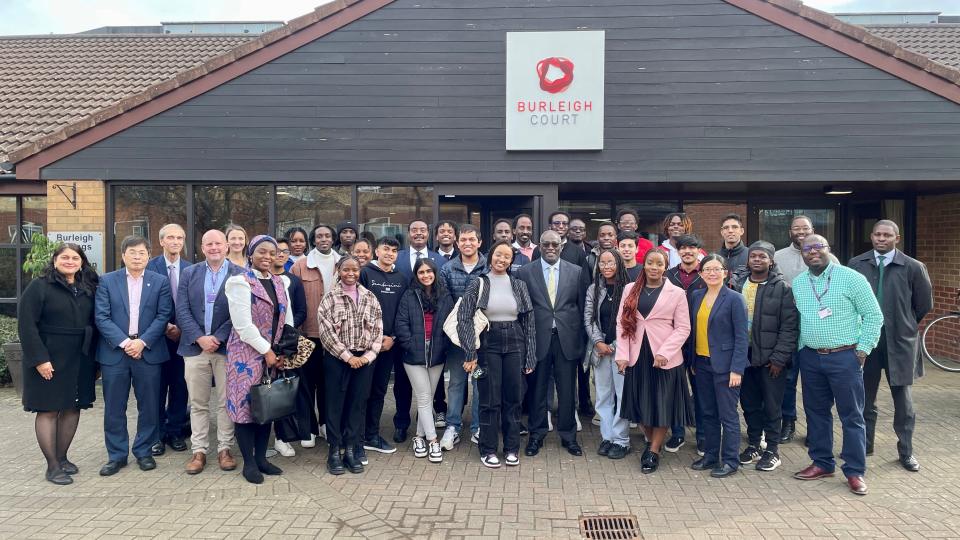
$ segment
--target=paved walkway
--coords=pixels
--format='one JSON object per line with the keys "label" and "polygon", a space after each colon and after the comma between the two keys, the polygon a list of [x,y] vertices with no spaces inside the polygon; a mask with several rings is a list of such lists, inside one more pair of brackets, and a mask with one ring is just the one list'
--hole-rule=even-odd
{"label": "paved walkway", "polygon": [[[12,388],[0,389],[0,538],[348,538],[579,538],[578,517],[590,513],[632,513],[638,517],[645,538],[960,538],[960,421],[960,376],[935,371],[914,388],[919,416],[915,443],[923,470],[910,474],[899,467],[891,423],[892,405],[888,393],[881,392],[881,416],[876,455],[868,459],[868,497],[850,495],[840,478],[803,483],[789,477],[809,461],[799,442],[782,446],[783,466],[770,474],[748,469],[729,479],[717,480],[687,467],[696,457],[689,443],[677,455],[666,454],[656,475],[641,475],[637,452],[618,462],[595,455],[599,429],[586,422],[580,438],[588,455],[575,459],[562,450],[554,433],[539,457],[522,459],[521,467],[489,471],[480,464],[475,446],[464,442],[438,465],[414,458],[408,444],[392,455],[372,454],[365,474],[332,477],[324,471],[325,443],[309,450],[299,448],[296,458],[272,458],[285,472],[257,487],[244,482],[238,472],[225,473],[214,467],[195,477],[181,472],[189,455],[169,451],[158,460],[159,469],[143,473],[132,464],[110,479],[96,475],[105,455],[102,439],[102,403],[84,414],[71,457],[82,470],[73,486],[57,487],[43,480],[43,462],[34,438],[32,415],[23,412]],[[643,439],[634,432],[634,445]]]}

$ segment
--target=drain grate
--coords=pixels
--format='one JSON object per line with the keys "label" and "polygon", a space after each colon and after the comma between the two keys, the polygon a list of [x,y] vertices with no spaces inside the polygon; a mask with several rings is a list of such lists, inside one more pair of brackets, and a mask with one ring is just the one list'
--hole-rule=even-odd
{"label": "drain grate", "polygon": [[579,520],[581,537],[586,539],[593,540],[633,540],[642,538],[637,518],[632,515],[601,515],[581,516]]}

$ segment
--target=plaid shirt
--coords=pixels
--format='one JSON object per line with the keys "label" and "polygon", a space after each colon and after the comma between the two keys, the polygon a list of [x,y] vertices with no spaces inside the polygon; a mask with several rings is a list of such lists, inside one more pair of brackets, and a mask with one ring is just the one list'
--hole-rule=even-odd
{"label": "plaid shirt", "polygon": [[[800,316],[800,331],[799,348],[837,348],[849,345],[857,345],[857,350],[869,354],[878,343],[883,322],[883,315],[869,283],[859,272],[831,262],[820,276],[815,276],[807,270],[798,275],[793,281],[792,290]],[[821,319],[820,312],[824,307],[832,313]],[[821,295],[821,301],[817,300],[816,295]]]}
{"label": "plaid shirt", "polygon": [[324,347],[330,354],[343,360],[349,359],[352,355],[350,351],[365,351],[362,356],[372,363],[381,349],[383,334],[383,324],[381,306],[373,293],[357,283],[359,303],[355,303],[352,297],[346,294],[338,281],[322,299],[318,308],[319,337]]}

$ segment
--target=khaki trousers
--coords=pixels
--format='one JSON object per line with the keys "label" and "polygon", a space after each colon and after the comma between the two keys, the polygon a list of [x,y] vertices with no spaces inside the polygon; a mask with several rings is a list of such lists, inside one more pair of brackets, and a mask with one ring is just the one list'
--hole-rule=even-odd
{"label": "khaki trousers", "polygon": [[[226,412],[226,355],[217,353],[202,353],[197,356],[184,357],[185,379],[189,395],[192,451],[208,454],[209,442],[211,398],[215,393],[215,409],[217,429],[217,453],[230,448],[234,443],[234,425]],[[215,387],[211,385],[211,378],[215,381]]]}

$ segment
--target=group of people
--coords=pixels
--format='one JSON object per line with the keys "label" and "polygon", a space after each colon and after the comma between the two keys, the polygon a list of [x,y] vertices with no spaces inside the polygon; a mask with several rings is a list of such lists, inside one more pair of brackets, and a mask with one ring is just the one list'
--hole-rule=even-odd
{"label": "group of people", "polygon": [[[832,409],[835,405],[843,427],[843,473],[852,492],[865,495],[865,456],[873,453],[880,374],[885,369],[896,407],[894,422],[901,465],[911,471],[920,469],[911,445],[915,419],[909,386],[922,371],[917,352],[917,326],[932,306],[931,285],[924,265],[898,250],[899,228],[893,221],[878,220],[871,234],[874,249],[841,266],[807,216],[794,216],[790,230],[791,245],[778,251],[765,240],[744,246],[742,218],[728,214],[721,223],[722,249],[707,255],[688,215],[672,212],[663,220],[663,241],[658,246],[637,232],[639,217],[629,209],[599,227],[595,243],[586,238],[586,222],[557,210],[534,244],[534,221],[528,214],[496,222],[488,250],[478,228],[442,220],[431,229],[423,219],[409,223],[405,250],[394,236],[371,240],[350,223],[290,229],[283,238],[248,235],[239,225],[202,234],[203,261],[192,265],[183,259],[184,229],[173,223],[162,228],[158,237],[164,253],[151,259],[148,240],[131,235],[120,246],[123,268],[98,277],[77,245],[59,245],[43,277],[30,283],[21,300],[18,319],[26,366],[23,407],[36,413],[36,437],[47,463],[47,480],[69,485],[78,468],[66,457],[83,409],[92,406],[97,370],[102,377],[107,461],[99,474],[113,475],[126,465],[131,450],[141,470],[152,470],[167,447],[192,453],[185,472],[201,474],[214,447],[208,436],[215,415],[217,463],[223,471],[238,468],[230,449],[240,448],[243,477],[254,484],[283,471],[265,457],[272,431],[275,450],[285,457],[327,439],[327,469],[331,474],[360,473],[369,462],[366,452],[393,453],[397,449],[380,434],[385,396],[393,376],[395,445],[412,439],[412,454],[438,464],[459,442],[468,395],[472,392],[470,436],[485,467],[519,466],[522,435],[527,435],[524,456],[537,456],[555,425],[562,447],[575,457],[584,454],[577,437],[582,414],[600,426],[599,455],[620,460],[632,451],[630,427],[638,424],[646,441],[640,459],[642,473],[656,472],[664,451],[678,452],[693,427],[699,457],[691,466],[721,479],[756,461],[756,470],[773,471],[781,464],[778,446],[796,436],[796,381],[802,381],[811,465],[793,476],[806,481],[834,475]],[[294,415],[274,423],[256,423],[251,412],[251,387],[276,374],[284,359],[276,345],[288,326],[316,344],[307,362],[293,371],[300,379]],[[127,436],[126,407],[132,384],[138,408],[137,433],[131,446]],[[741,451],[739,404],[747,427],[747,446]]]}

